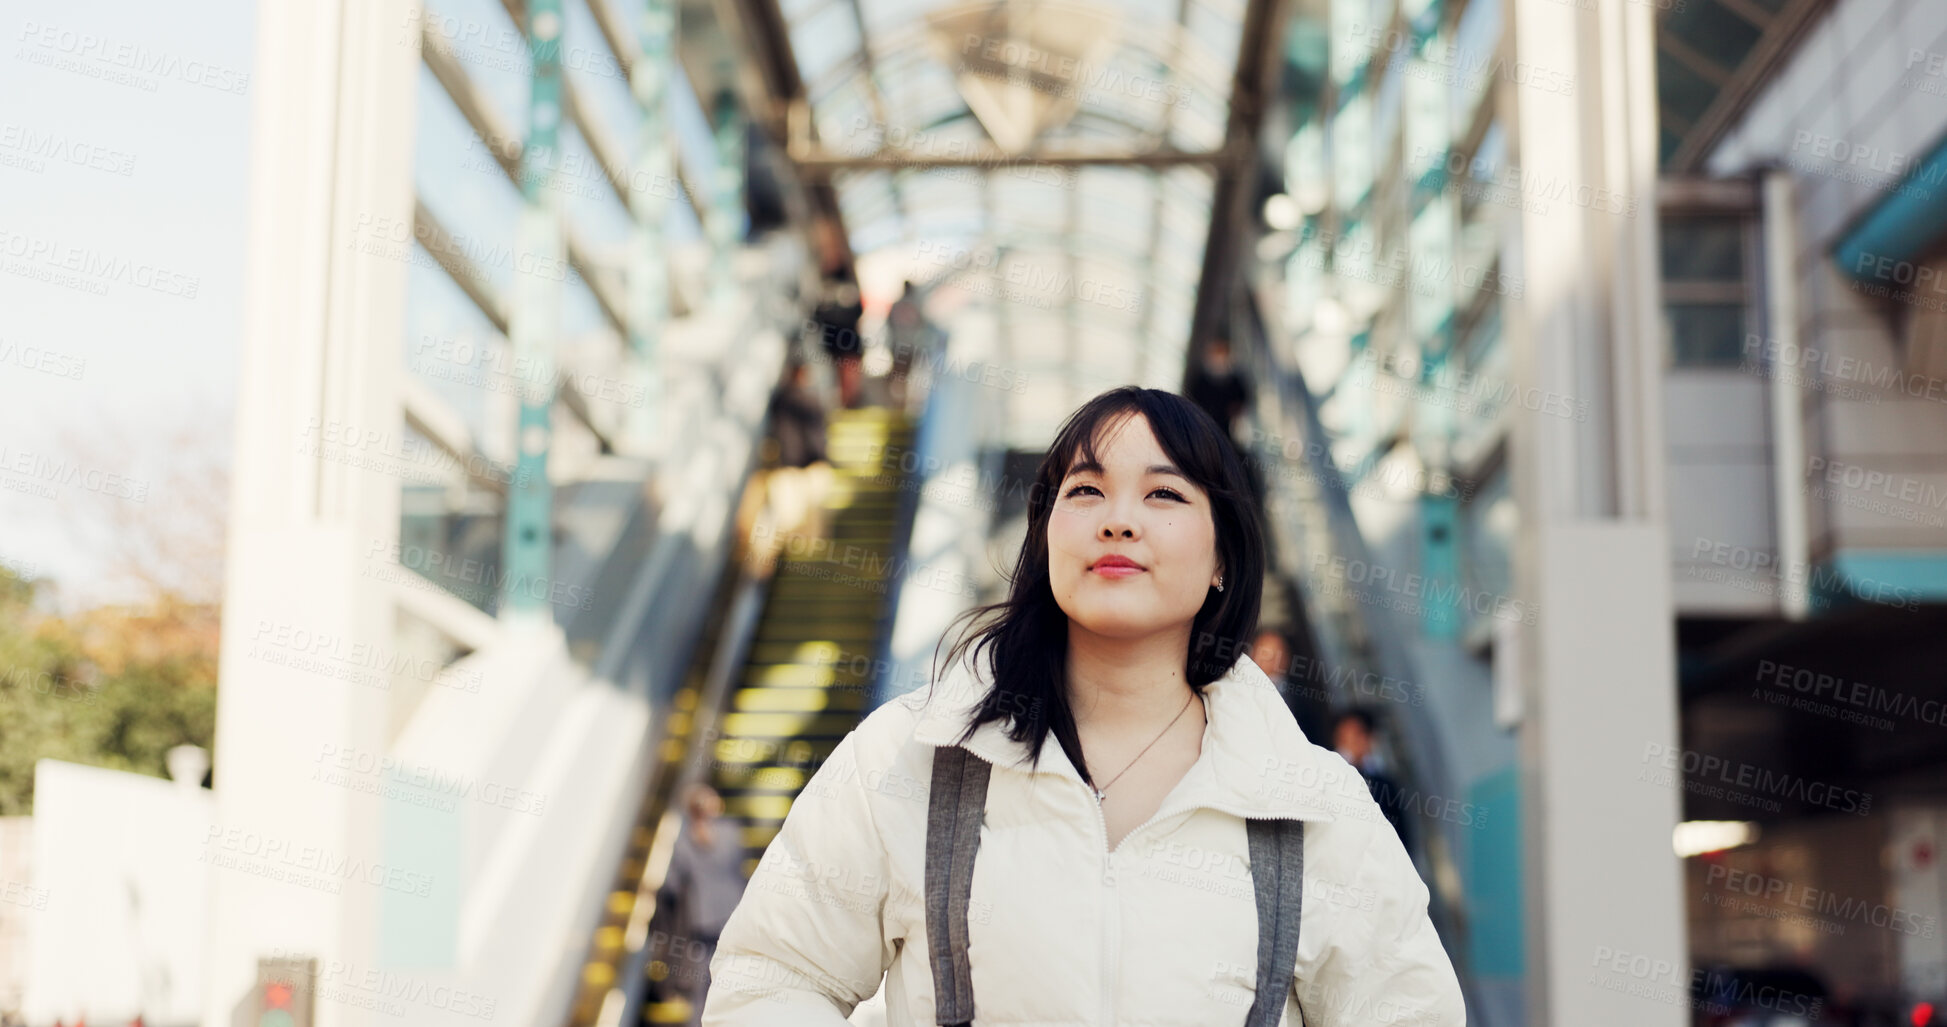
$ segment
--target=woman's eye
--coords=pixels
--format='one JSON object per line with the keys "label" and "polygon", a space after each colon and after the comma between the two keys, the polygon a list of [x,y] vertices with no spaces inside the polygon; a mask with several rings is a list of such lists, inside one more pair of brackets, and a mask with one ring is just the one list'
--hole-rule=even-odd
{"label": "woman's eye", "polygon": [[[1071,498],[1079,494],[1084,489],[1100,494],[1093,485],[1081,484],[1072,487],[1064,494],[1064,498]],[[1151,497],[1160,493],[1180,501],[1184,501],[1182,496],[1174,490],[1166,487],[1160,487],[1150,492]]]}

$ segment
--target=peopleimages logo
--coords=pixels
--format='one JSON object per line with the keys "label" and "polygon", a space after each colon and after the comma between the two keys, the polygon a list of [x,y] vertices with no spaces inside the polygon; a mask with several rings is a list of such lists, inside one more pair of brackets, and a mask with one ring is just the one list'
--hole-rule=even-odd
{"label": "peopleimages logo", "polygon": [[[1872,902],[1777,877],[1712,863],[1706,873],[1706,887],[1792,907],[1838,920],[1862,923],[1915,937],[1934,938],[1938,931],[1938,917]],[[1768,914],[1762,907],[1757,910],[1743,910],[1762,916]]]}
{"label": "peopleimages logo", "polygon": [[[1843,812],[1863,815],[1871,810],[1872,796],[1854,789],[1845,789],[1786,772],[1775,771],[1741,761],[1651,742],[1645,745],[1641,762],[1666,770],[1682,770],[1686,789],[1713,797],[1732,798],[1707,791],[1713,781],[1748,793],[1761,792]],[[1767,808],[1777,807],[1777,803],[1768,801]]]}
{"label": "peopleimages logo", "polygon": [[1789,691],[1812,698],[1826,700],[1864,712],[1891,714],[1939,727],[1947,727],[1947,705],[1936,699],[1921,700],[1909,695],[1801,667],[1781,664],[1771,660],[1760,660],[1756,677],[1762,684],[1781,692]]}

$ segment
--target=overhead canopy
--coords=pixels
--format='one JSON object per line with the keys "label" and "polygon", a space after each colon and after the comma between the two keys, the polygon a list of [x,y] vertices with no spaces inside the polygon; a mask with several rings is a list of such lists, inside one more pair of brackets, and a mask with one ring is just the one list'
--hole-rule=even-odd
{"label": "overhead canopy", "polygon": [[1780,55],[1789,51],[1815,19],[1830,8],[1830,0],[1662,0],[1657,6],[1657,78],[1661,159],[1671,171],[1693,172],[1753,98]]}
{"label": "overhead canopy", "polygon": [[1197,312],[1224,179],[1239,163],[1255,124],[1235,116],[1240,54],[1254,54],[1242,29],[1271,5],[1250,0],[1140,0],[1133,2],[826,0],[757,0],[752,24],[784,34],[794,74],[773,75],[789,115],[788,153],[811,177],[829,179],[852,252],[863,262],[890,261],[916,280],[965,294],[972,323],[992,326],[986,358],[1012,370],[1010,426],[1024,448],[1047,443],[1054,421],[1101,389],[1125,382],[1176,388]]}

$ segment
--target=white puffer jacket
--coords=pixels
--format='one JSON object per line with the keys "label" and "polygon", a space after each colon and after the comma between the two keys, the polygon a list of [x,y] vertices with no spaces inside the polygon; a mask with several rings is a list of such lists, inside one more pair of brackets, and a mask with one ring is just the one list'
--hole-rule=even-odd
{"label": "white puffer jacket", "polygon": [[[1460,1027],[1466,1018],[1457,977],[1427,914],[1428,890],[1358,774],[1341,757],[1306,740],[1281,696],[1254,662],[1242,657],[1206,690],[1208,718],[1200,756],[1153,816],[1109,852],[1099,805],[1058,743],[1047,741],[1038,771],[1028,770],[1026,745],[1009,741],[1000,723],[984,723],[965,747],[993,765],[971,890],[969,942],[977,1025],[1239,1024],[1253,1001],[1257,966],[1257,919],[1244,818],[1279,817],[1306,820],[1303,903],[1295,979],[1280,1024],[1325,1027],[1375,1024]],[[702,1024],[795,1027],[871,1022],[903,1027],[935,1023],[923,893],[927,802],[934,748],[957,739],[987,682],[963,660],[936,688],[883,704],[839,744],[794,804],[719,940]]]}

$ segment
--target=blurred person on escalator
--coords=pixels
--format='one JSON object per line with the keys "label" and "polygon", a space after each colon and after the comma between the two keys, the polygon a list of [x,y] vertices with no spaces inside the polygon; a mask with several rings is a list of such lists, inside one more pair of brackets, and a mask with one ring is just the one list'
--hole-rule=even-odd
{"label": "blurred person on escalator", "polygon": [[1409,825],[1404,816],[1405,796],[1400,785],[1386,770],[1385,760],[1375,747],[1376,721],[1370,711],[1355,707],[1340,714],[1334,726],[1334,746],[1336,751],[1363,776],[1371,793],[1409,853],[1413,851]]}
{"label": "blurred person on escalator", "polygon": [[892,367],[888,377],[889,404],[895,409],[908,409],[912,369],[916,362],[925,369],[931,350],[942,333],[923,315],[918,287],[912,280],[906,280],[901,295],[890,307],[886,319],[886,337],[892,360]]}
{"label": "blurred person on escalator", "polygon": [[1222,429],[1242,462],[1253,493],[1261,503],[1263,494],[1261,473],[1252,457],[1250,447],[1238,441],[1238,422],[1250,407],[1254,397],[1251,383],[1233,364],[1231,345],[1226,337],[1218,335],[1206,344],[1199,363],[1187,381],[1186,396],[1212,417]]}
{"label": "blurred person on escalator", "polygon": [[1289,647],[1281,633],[1274,629],[1262,628],[1253,641],[1250,653],[1252,659],[1273,683],[1278,690],[1290,702],[1288,674],[1291,660]]}
{"label": "blurred person on escalator", "polygon": [[802,549],[809,539],[823,537],[827,527],[823,502],[832,489],[833,469],[829,461],[826,409],[811,382],[810,365],[795,363],[770,399],[769,414],[771,433],[766,445],[775,449],[776,465],[761,472],[761,487],[755,490],[761,500],[746,513],[740,512],[739,529],[750,542],[753,572],[763,575],[771,573],[779,553],[787,548]]}
{"label": "blurred person on escalator", "polygon": [[837,378],[839,406],[849,409],[859,406],[861,397],[863,341],[858,329],[863,310],[860,287],[851,267],[842,265],[826,272],[823,277],[820,299],[813,312],[812,318],[825,354],[832,364]]}
{"label": "blurred person on escalator", "polygon": [[827,413],[812,386],[809,366],[799,362],[793,366],[771,398],[769,414],[774,435],[778,443],[778,462],[782,468],[803,468],[827,459]]}
{"label": "blurred person on escalator", "polygon": [[652,932],[664,957],[668,983],[690,1003],[689,1024],[699,1024],[710,983],[710,964],[725,924],[743,896],[746,882],[742,867],[746,857],[739,823],[723,815],[724,801],[710,785],[698,782],[684,793],[684,824],[672,851],[670,864],[658,893]]}

